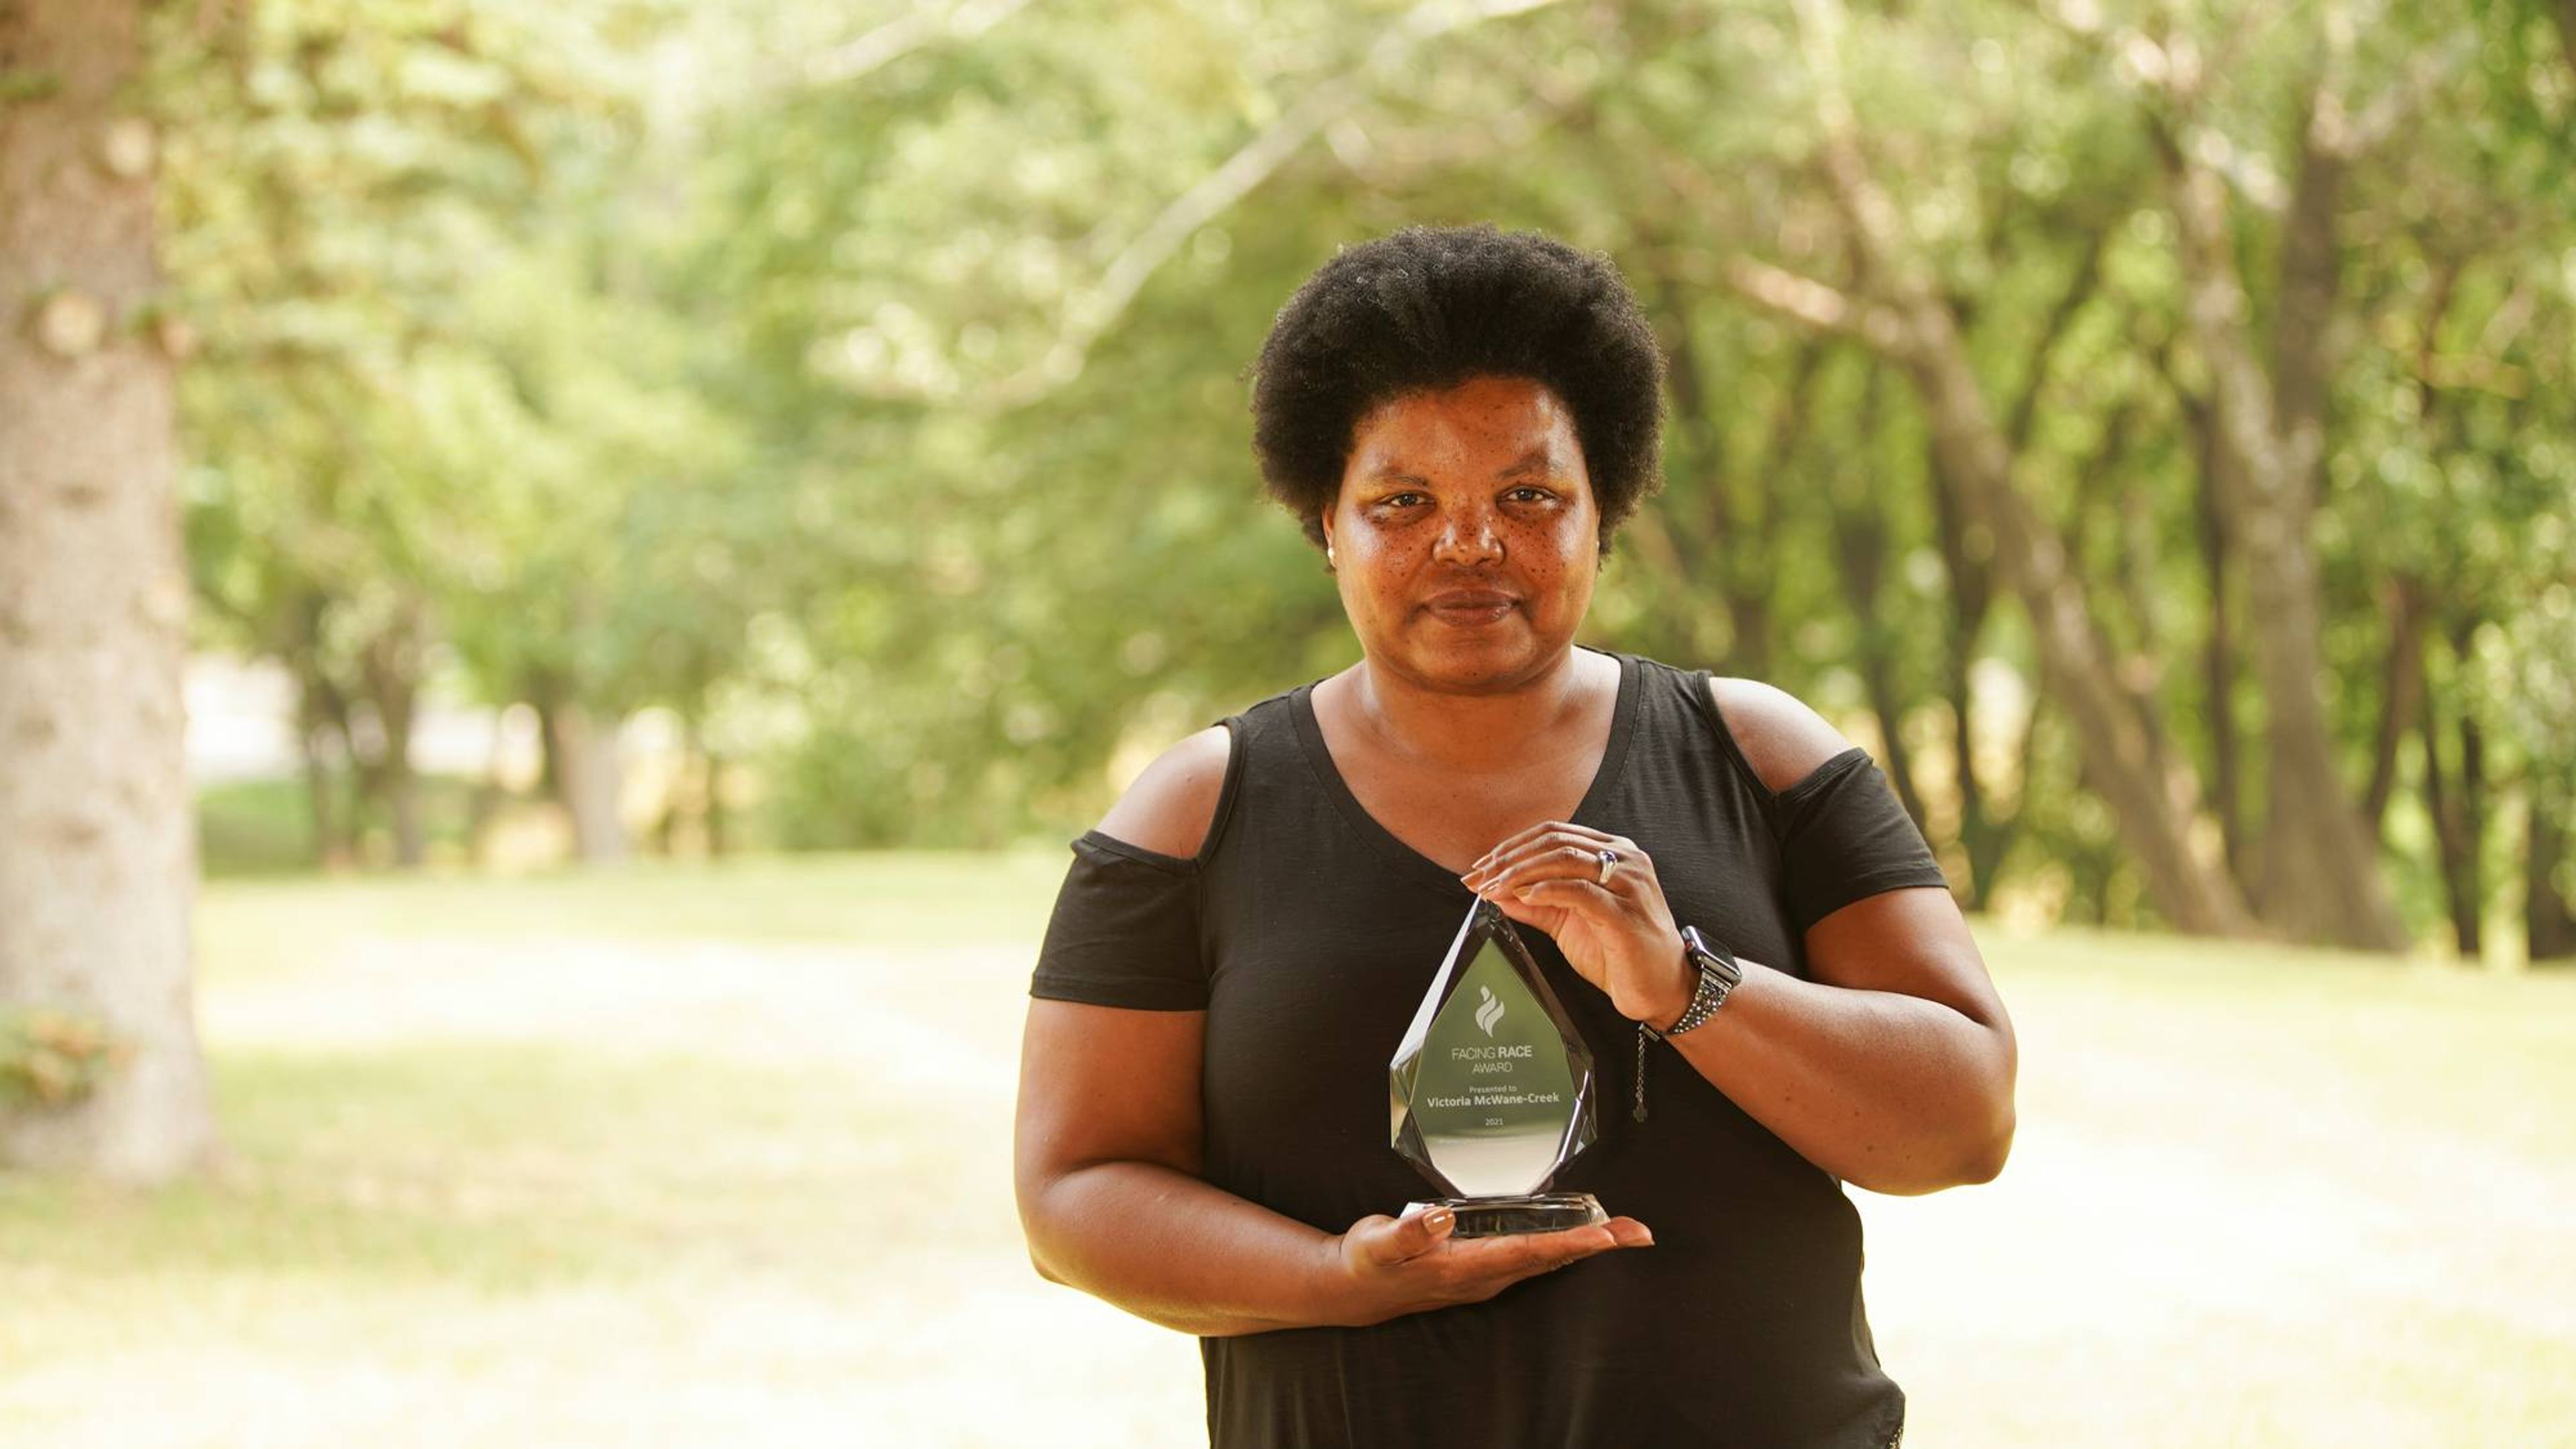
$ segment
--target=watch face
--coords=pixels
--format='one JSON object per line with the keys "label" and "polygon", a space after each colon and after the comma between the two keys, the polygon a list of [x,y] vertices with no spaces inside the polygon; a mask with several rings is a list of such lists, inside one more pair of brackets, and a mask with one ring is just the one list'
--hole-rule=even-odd
{"label": "watch face", "polygon": [[1703,968],[1716,974],[1722,983],[1730,988],[1741,978],[1741,970],[1732,953],[1717,945],[1695,926],[1684,926],[1682,932],[1686,949],[1702,964]]}

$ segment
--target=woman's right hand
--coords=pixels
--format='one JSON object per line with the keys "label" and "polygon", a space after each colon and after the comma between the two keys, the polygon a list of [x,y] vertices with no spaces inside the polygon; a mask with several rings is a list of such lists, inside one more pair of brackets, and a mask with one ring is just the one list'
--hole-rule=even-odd
{"label": "woman's right hand", "polygon": [[1634,1218],[1618,1217],[1601,1224],[1550,1232],[1463,1239],[1454,1238],[1454,1213],[1437,1207],[1395,1218],[1377,1214],[1360,1220],[1332,1243],[1337,1250],[1338,1300],[1349,1311],[1333,1316],[1351,1326],[1368,1326],[1411,1313],[1489,1299],[1513,1284],[1605,1251],[1652,1246],[1652,1233]]}

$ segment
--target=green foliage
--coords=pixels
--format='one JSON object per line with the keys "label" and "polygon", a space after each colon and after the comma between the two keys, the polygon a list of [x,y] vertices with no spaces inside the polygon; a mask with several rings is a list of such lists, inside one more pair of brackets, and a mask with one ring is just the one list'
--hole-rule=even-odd
{"label": "green foliage", "polygon": [[0,1008],[0,1107],[57,1108],[72,1104],[93,1092],[132,1057],[132,1047],[119,1041],[90,1013],[40,1006],[13,1005]]}
{"label": "green foliage", "polygon": [[[402,6],[263,5],[203,45],[166,45],[171,265],[207,349],[187,381],[192,551],[214,631],[359,694],[367,660],[408,639],[484,697],[676,708],[719,754],[761,767],[766,831],[795,845],[986,844],[1078,829],[1155,749],[1247,701],[1346,663],[1353,648],[1313,551],[1258,496],[1246,442],[1243,372],[1279,302],[1337,246],[1414,221],[1544,226],[1619,261],[1678,358],[1662,495],[1624,539],[1597,599],[1593,641],[1759,675],[1915,746],[1922,803],[1944,857],[1996,874],[2091,918],[2153,920],[1981,536],[1944,515],[1915,381],[1853,342],[1804,332],[1738,297],[1727,269],[1750,256],[1866,290],[1828,174],[1799,23],[1789,5],[1536,6],[1493,19],[1378,0],[961,8],[934,24],[899,6],[586,4],[535,10],[428,0]],[[2244,645],[2243,579],[2218,606],[2202,552],[2209,370],[2190,329],[2159,128],[2222,160],[2255,340],[2278,329],[2282,217],[2319,77],[2402,116],[2342,177],[2317,547],[2335,734],[2356,792],[2376,763],[2395,581],[2440,593],[2439,709],[2485,727],[2493,790],[2573,794],[2564,621],[2576,578],[2567,361],[2576,84],[2550,7],[2494,0],[2467,12],[2390,12],[2326,65],[2334,7],[2106,7],[2091,34],[2021,4],[1859,9],[1841,44],[1867,159],[2018,452],[2013,476],[2079,562],[2094,623],[2174,758],[2209,784],[2223,718],[2238,726],[2245,830],[2261,830],[2261,699],[2242,676],[2210,693],[2200,651],[2221,623]],[[2416,766],[2402,764],[2388,840],[2416,924],[2440,918],[2428,835],[2409,824]],[[2205,83],[2187,116],[2107,34],[2135,20],[2200,62]],[[1987,794],[1972,822],[1949,763],[1970,678],[2008,685],[1967,724]],[[2033,734],[2008,700],[2040,696]]]}

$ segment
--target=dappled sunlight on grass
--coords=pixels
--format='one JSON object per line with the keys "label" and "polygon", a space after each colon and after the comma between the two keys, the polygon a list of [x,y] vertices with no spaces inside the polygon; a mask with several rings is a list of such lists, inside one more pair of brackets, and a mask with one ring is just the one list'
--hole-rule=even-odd
{"label": "dappled sunlight on grass", "polygon": [[[232,1158],[212,1178],[144,1196],[36,1179],[0,1179],[0,1445],[606,1444],[1176,1445],[1203,1442],[1194,1344],[1033,1276],[1009,1201],[1009,1119],[1025,978],[1061,859],[1036,855],[738,862],[719,873],[649,869],[601,879],[217,886],[206,897],[201,1004]],[[2542,1443],[2576,1417],[2576,1248],[2555,1209],[2576,1187],[2576,1157],[2550,1122],[2576,1086],[2576,981],[2083,933],[1987,936],[1988,951],[2022,1033],[2021,1130],[2013,1163],[1997,1184],[1914,1200],[1857,1195],[1871,1226],[1869,1292],[1882,1355],[1914,1400],[1909,1445],[2001,1446],[2457,1445]]]}

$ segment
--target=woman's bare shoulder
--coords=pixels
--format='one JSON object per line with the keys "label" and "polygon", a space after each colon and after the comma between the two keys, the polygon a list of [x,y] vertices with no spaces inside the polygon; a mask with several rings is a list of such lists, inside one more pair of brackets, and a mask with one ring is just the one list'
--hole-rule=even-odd
{"label": "woman's bare shoulder", "polygon": [[1102,833],[1145,850],[1181,858],[1194,857],[1205,841],[1222,794],[1232,745],[1231,730],[1218,724],[1185,738],[1148,765],[1096,827]]}
{"label": "woman's bare shoulder", "polygon": [[1711,701],[1757,776],[1775,794],[1786,790],[1827,761],[1853,747],[1852,743],[1812,708],[1787,692],[1757,680],[1712,676],[1709,684]]}

